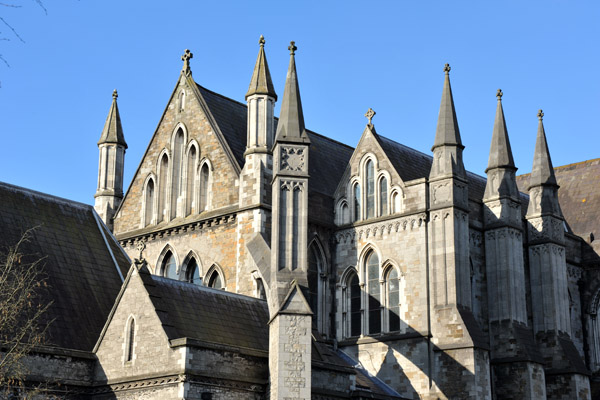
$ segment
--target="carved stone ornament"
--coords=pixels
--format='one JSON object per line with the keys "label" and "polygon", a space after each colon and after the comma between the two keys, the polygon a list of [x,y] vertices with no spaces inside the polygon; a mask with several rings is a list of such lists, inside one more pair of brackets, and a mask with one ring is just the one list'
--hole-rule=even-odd
{"label": "carved stone ornament", "polygon": [[305,149],[296,147],[282,147],[281,154],[281,170],[294,171],[303,171],[305,164]]}

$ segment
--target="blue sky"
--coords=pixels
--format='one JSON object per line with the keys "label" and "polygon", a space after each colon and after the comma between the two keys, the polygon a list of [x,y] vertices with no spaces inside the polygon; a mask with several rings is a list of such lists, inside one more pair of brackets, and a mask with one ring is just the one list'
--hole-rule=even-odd
{"label": "blue sky", "polygon": [[90,204],[96,189],[99,137],[116,87],[119,92],[119,107],[128,148],[126,156],[125,181],[128,185],[152,135],[177,80],[182,63],[179,57],[187,47],[195,54],[191,65],[195,80],[204,87],[243,102],[257,54],[259,35],[265,35],[268,60],[277,93],[282,96],[287,65],[289,40],[295,40],[298,48],[296,61],[307,127],[355,147],[367,121],[363,115],[370,106],[378,113],[373,120],[379,133],[428,154],[434,137],[446,62],[452,66],[451,78],[458,119],[465,150],[465,166],[482,176],[486,167],[496,106],[496,89],[501,88],[506,119],[518,173],[530,172],[537,127],[537,109],[542,108],[552,159],[556,166],[600,157],[600,132],[597,121],[600,114],[600,51],[600,1],[312,1],[296,2],[274,1],[138,1],[44,0],[47,14],[32,0],[13,0],[20,8],[0,7],[0,16],[14,27],[25,43],[18,40],[5,25],[0,31],[0,53],[11,66],[0,63],[0,133],[1,137],[0,180]]}

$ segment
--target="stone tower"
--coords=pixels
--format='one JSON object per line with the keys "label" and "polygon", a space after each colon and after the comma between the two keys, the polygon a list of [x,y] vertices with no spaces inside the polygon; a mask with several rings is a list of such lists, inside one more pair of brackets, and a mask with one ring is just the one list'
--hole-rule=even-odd
{"label": "stone tower", "polygon": [[469,224],[468,183],[462,157],[464,147],[461,141],[449,78],[450,66],[445,64],[445,79],[433,151],[433,162],[429,177],[430,215],[429,229],[430,255],[431,330],[436,388],[450,398],[465,398],[473,394],[477,398],[490,398],[490,391],[488,353],[482,333],[473,316],[471,309],[470,262],[469,255]]}
{"label": "stone tower", "polygon": [[271,318],[269,325],[270,344],[269,353],[270,385],[270,396],[272,400],[281,400],[289,398],[310,400],[311,396],[311,337],[312,313],[303,293],[308,286],[307,269],[308,205],[308,159],[310,142],[305,128],[295,63],[295,45],[292,41],[290,45],[290,60],[273,151],[274,162],[272,188],[272,204],[271,271],[269,297],[269,307]]}
{"label": "stone tower", "polygon": [[543,113],[541,109],[538,114],[538,130],[529,188],[529,203],[526,217],[528,228],[528,250],[530,269],[531,297],[533,320],[533,330],[545,363],[547,398],[551,399],[570,398],[574,399],[585,398],[589,395],[589,382],[586,376],[587,370],[581,359],[573,356],[577,351],[571,337],[571,326],[565,244],[565,225],[558,199],[558,187],[548,148],[543,122]]}
{"label": "stone tower", "polygon": [[114,90],[112,104],[105,123],[101,137],[98,143],[99,151],[99,166],[97,190],[95,196],[95,203],[94,208],[107,226],[112,230],[113,223],[112,219],[123,197],[123,182],[124,158],[127,147],[124,137],[117,102],[118,95],[116,90]]}
{"label": "stone tower", "polygon": [[273,162],[272,150],[275,131],[274,105],[277,99],[270,73],[264,48],[265,40],[262,34],[259,40],[260,48],[246,97],[247,105],[247,136],[246,149],[244,153],[244,165],[240,175],[239,204],[241,212],[237,215],[239,240],[237,254],[238,276],[254,276],[254,280],[239,280],[237,286],[240,293],[251,294],[261,294],[261,288],[268,286],[270,276],[263,276],[269,271],[259,270],[242,271],[249,265],[253,268],[247,249],[246,244],[254,234],[260,234],[266,240],[270,240],[270,232],[268,224],[271,214],[271,186]]}
{"label": "stone tower", "polygon": [[492,375],[494,381],[495,393],[498,398],[538,399],[545,398],[545,383],[542,362],[534,342],[532,329],[527,325],[526,288],[523,253],[523,241],[521,203],[515,177],[516,171],[507,130],[502,104],[502,91],[498,88],[497,97],[497,108],[487,170],[487,181],[483,199],[484,207],[485,253],[488,290],[488,303]]}

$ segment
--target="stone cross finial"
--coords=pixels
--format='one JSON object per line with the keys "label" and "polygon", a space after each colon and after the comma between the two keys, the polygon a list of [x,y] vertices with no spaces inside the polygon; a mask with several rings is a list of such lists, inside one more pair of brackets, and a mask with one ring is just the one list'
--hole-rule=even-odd
{"label": "stone cross finial", "polygon": [[500,89],[497,90],[497,94],[496,96],[499,101],[501,101],[503,94],[502,90]]}
{"label": "stone cross finial", "polygon": [[117,89],[114,89],[112,96],[115,101],[118,97],[118,94]]}
{"label": "stone cross finial", "polygon": [[372,123],[372,118],[375,116],[376,112],[371,108],[369,108],[367,112],[366,112],[364,116],[368,119],[368,124],[371,125]]}
{"label": "stone cross finial", "polygon": [[143,257],[143,251],[145,250],[146,246],[144,241],[143,240],[139,240],[137,245],[136,248],[139,252],[139,259],[140,261],[144,260]]}
{"label": "stone cross finial", "polygon": [[265,36],[261,35],[259,41],[260,46],[263,47],[264,47],[265,41],[264,37]]}
{"label": "stone cross finial", "polygon": [[542,121],[544,114],[541,108],[540,110],[539,110],[537,115],[540,121]]}
{"label": "stone cross finial", "polygon": [[290,55],[295,55],[295,50],[296,52],[297,48],[295,45],[295,41],[291,41],[290,43],[290,47],[289,45],[288,50],[290,50]]}
{"label": "stone cross finial", "polygon": [[190,65],[190,59],[194,58],[193,57],[193,53],[188,49],[186,49],[184,53],[181,57],[181,60],[184,61],[183,72],[187,73],[186,74],[191,72]]}
{"label": "stone cross finial", "polygon": [[451,69],[451,68],[448,63],[446,63],[444,69],[444,73],[445,71],[446,75],[448,75]]}

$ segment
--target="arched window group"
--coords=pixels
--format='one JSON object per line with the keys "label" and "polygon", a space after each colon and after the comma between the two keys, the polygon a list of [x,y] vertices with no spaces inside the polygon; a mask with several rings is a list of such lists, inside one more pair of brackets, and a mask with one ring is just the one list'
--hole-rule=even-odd
{"label": "arched window group", "polygon": [[354,337],[362,335],[375,335],[391,332],[398,332],[402,330],[401,315],[401,304],[403,297],[403,281],[397,267],[390,264],[382,266],[380,258],[375,250],[370,249],[362,259],[358,269],[351,268],[345,275],[342,285],[342,324],[344,337]]}
{"label": "arched window group", "polygon": [[173,250],[168,247],[163,252],[163,254],[159,260],[156,271],[158,275],[171,279],[178,280],[183,280],[199,286],[203,285],[218,289],[225,289],[225,282],[222,271],[216,264],[210,267],[204,279],[201,274],[201,269],[195,256],[191,252],[180,267]]}
{"label": "arched window group", "polygon": [[211,165],[208,159],[201,159],[198,145],[193,139],[186,143],[187,133],[181,125],[175,132],[170,145],[170,149],[166,149],[161,153],[157,166],[157,179],[152,172],[147,178],[144,185],[142,227],[202,212],[209,208],[210,200],[211,174]]}
{"label": "arched window group", "polygon": [[373,155],[366,157],[359,170],[358,176],[352,179],[349,189],[350,202],[352,222],[344,216],[348,211],[348,205],[344,199],[338,203],[336,221],[339,225],[362,220],[389,215],[391,213],[396,213],[401,212],[401,196],[399,196],[400,189],[391,187],[389,175],[386,171],[378,170],[376,161]]}

